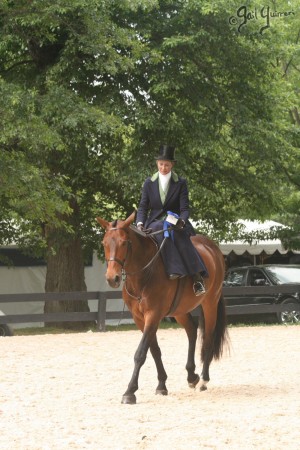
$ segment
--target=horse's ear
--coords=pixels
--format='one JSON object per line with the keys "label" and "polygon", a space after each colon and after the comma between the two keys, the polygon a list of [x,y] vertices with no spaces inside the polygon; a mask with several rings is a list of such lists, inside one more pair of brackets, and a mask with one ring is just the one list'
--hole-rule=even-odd
{"label": "horse's ear", "polygon": [[101,226],[105,229],[107,229],[109,226],[109,222],[99,217],[96,218],[96,219]]}
{"label": "horse's ear", "polygon": [[136,215],[136,211],[134,211],[125,221],[123,227],[125,227],[125,228],[129,226],[131,224],[132,224],[135,219]]}

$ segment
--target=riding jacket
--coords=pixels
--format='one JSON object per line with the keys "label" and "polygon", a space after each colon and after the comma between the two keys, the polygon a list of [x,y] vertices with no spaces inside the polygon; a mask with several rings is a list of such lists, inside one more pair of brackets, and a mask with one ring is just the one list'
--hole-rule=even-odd
{"label": "riding jacket", "polygon": [[[196,250],[191,241],[190,236],[196,234],[189,220],[189,199],[187,183],[185,179],[179,177],[176,173],[172,172],[168,189],[164,196],[162,195],[158,173],[154,174],[151,178],[147,178],[143,186],[141,198],[137,212],[136,223],[142,223],[145,228],[151,228],[154,232],[163,230],[164,222],[168,211],[178,214],[179,217],[185,221],[185,225],[182,230],[174,230],[172,236],[168,237],[162,249],[161,253],[167,274],[193,275],[199,272],[207,274],[205,265],[201,257]],[[164,232],[155,235],[155,238],[160,246],[164,237]]]}

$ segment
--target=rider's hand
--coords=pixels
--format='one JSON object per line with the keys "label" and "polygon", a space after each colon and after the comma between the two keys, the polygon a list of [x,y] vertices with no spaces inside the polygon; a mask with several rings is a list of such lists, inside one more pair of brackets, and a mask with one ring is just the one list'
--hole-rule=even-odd
{"label": "rider's hand", "polygon": [[137,225],[137,229],[142,232],[146,234],[148,234],[152,233],[152,229],[150,228],[144,228],[143,223],[142,225],[141,223]]}
{"label": "rider's hand", "polygon": [[182,229],[185,225],[185,221],[183,219],[179,218],[177,222],[175,227],[179,229]]}

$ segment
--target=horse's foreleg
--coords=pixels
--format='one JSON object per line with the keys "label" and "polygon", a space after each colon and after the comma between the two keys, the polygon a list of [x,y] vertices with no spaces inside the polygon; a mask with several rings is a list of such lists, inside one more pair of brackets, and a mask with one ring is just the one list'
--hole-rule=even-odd
{"label": "horse's foreleg", "polygon": [[161,356],[161,352],[160,348],[158,344],[156,334],[150,346],[150,351],[152,355],[156,365],[158,378],[158,385],[156,389],[156,394],[164,395],[168,395],[168,391],[165,384],[167,379],[167,375],[163,365]]}
{"label": "horse's foreleg", "polygon": [[130,381],[127,389],[122,398],[122,403],[129,404],[136,404],[136,398],[135,393],[138,389],[138,379],[140,370],[146,359],[147,353],[152,342],[156,334],[157,328],[145,327],[143,334],[143,336],[137,349],[134,356],[134,370]]}
{"label": "horse's foreleg", "polygon": [[[158,385],[156,389],[156,394],[164,395],[168,395],[168,391],[165,383],[167,379],[167,375],[162,362],[161,353],[160,346],[159,348],[156,333],[150,345],[150,351],[154,360],[157,369],[158,381]],[[144,321],[144,317],[139,315],[139,314],[135,312],[134,319],[139,329],[143,332],[145,324]]]}
{"label": "horse's foreleg", "polygon": [[188,373],[187,380],[190,388],[195,388],[200,380],[199,374],[195,373],[196,366],[195,363],[195,352],[197,336],[197,325],[193,320],[191,314],[184,314],[186,315],[175,316],[177,322],[184,327],[187,334],[189,346],[188,347],[188,356],[186,365],[186,369]]}

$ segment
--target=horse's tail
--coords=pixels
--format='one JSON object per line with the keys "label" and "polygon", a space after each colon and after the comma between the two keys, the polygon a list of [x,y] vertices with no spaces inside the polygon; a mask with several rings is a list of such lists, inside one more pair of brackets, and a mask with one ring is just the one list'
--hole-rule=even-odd
{"label": "horse's tail", "polygon": [[222,294],[218,303],[217,320],[215,330],[214,342],[213,349],[213,358],[218,359],[222,356],[224,347],[227,344],[229,344],[229,339],[227,327],[227,321],[225,301]]}
{"label": "horse's tail", "polygon": [[[211,359],[218,359],[222,356],[224,347],[225,345],[229,345],[229,337],[227,329],[227,323],[225,301],[222,294],[218,302],[217,313],[216,324],[212,339],[211,354]],[[205,320],[202,307],[200,307],[199,325],[202,333],[202,339],[205,332]],[[204,354],[205,350],[202,345],[201,356],[202,361],[204,361]]]}

